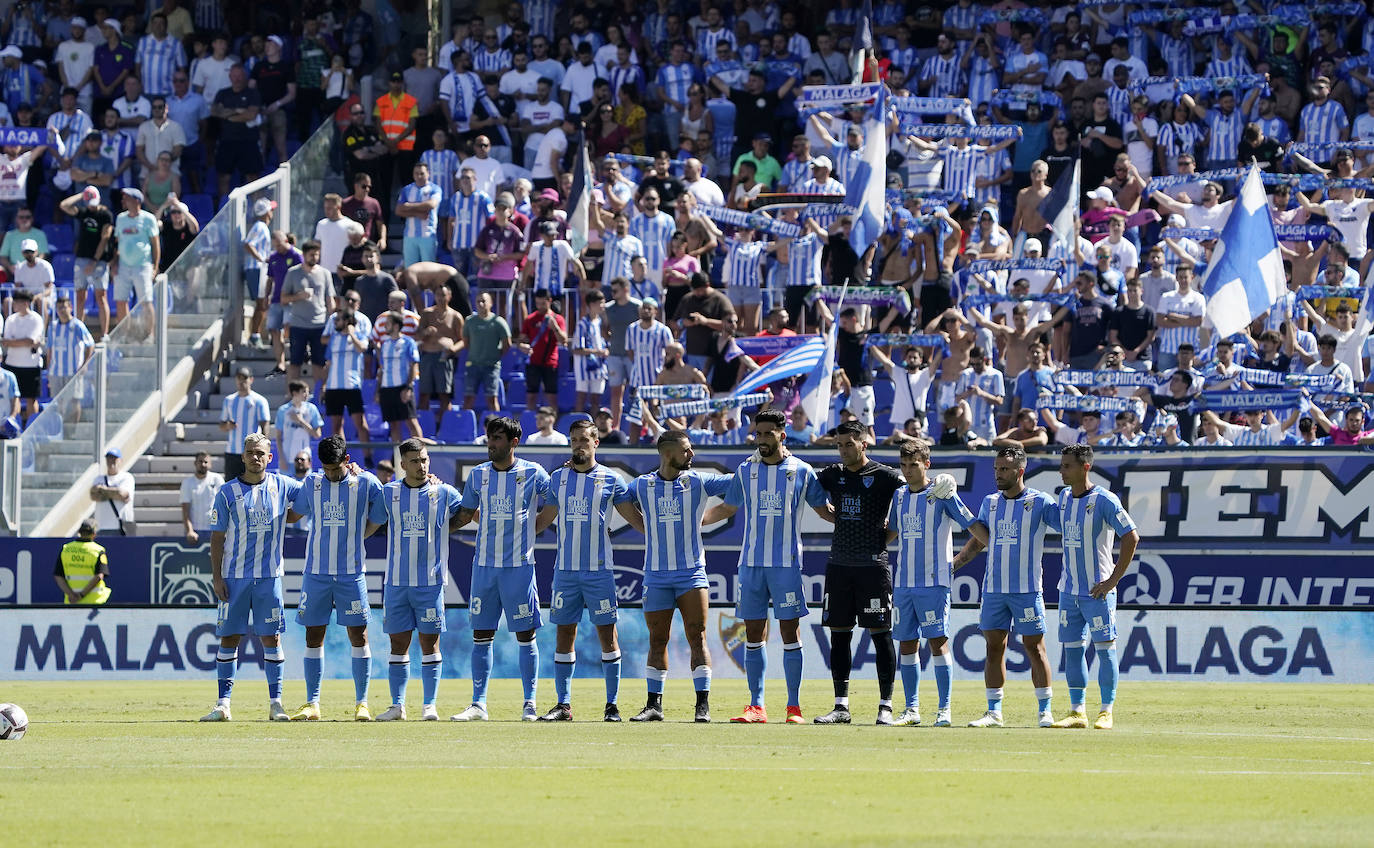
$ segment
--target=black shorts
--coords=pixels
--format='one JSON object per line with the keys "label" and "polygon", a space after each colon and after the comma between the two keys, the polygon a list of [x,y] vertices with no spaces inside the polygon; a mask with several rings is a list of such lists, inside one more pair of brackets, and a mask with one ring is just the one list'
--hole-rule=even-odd
{"label": "black shorts", "polygon": [[259,175],[263,169],[262,157],[255,138],[251,141],[229,141],[221,140],[215,151],[215,168],[217,173],[231,175],[237,170],[242,175]]}
{"label": "black shorts", "polygon": [[892,579],[888,566],[845,566],[828,563],[826,568],[823,600],[822,625],[835,628],[851,628],[856,625],[868,629],[890,629],[892,622]]}
{"label": "black shorts", "polygon": [[[399,386],[395,387],[379,387],[379,405],[383,420],[385,423],[404,422],[416,417],[416,408],[414,402],[414,395],[409,386]],[[402,399],[402,392],[406,393],[407,400]]]}
{"label": "black shorts", "polygon": [[526,393],[535,393],[539,391],[542,385],[543,391],[547,394],[556,396],[558,389],[558,366],[544,366],[531,363],[526,366]]}
{"label": "black shorts", "polygon": [[322,337],[323,328],[317,329],[296,327],[292,326],[289,332],[289,364],[297,366],[304,364],[308,359],[313,365],[322,366],[326,363],[326,347]]}
{"label": "black shorts", "polygon": [[322,393],[327,415],[332,416],[343,416],[346,408],[352,413],[359,414],[364,414],[362,393],[360,389],[327,389]]}
{"label": "black shorts", "polygon": [[18,385],[20,399],[39,399],[41,392],[41,367],[23,367],[4,365],[5,369],[14,374]]}

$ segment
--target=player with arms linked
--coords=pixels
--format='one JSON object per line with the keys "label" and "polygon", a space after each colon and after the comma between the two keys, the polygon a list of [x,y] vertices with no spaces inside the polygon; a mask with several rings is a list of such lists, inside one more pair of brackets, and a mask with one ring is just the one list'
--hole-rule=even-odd
{"label": "player with arms linked", "polygon": [[473,640],[471,667],[474,699],[469,707],[450,718],[455,721],[487,721],[486,694],[492,662],[493,642],[503,611],[508,629],[516,635],[524,697],[521,720],[534,722],[538,718],[535,703],[538,668],[536,630],[542,623],[535,578],[533,553],[537,516],[549,494],[549,474],[538,464],[515,457],[514,451],[523,433],[519,422],[506,416],[490,420],[486,426],[488,461],[474,467],[466,479],[457,525],[462,526],[477,516],[478,525],[470,594],[470,611]]}
{"label": "player with arms linked", "polygon": [[316,451],[323,470],[312,471],[304,478],[294,500],[294,511],[312,520],[306,544],[306,563],[296,621],[306,627],[304,670],[307,695],[306,703],[292,716],[292,720],[318,720],[325,637],[332,611],[338,624],[345,626],[352,649],[352,674],[355,686],[355,721],[371,721],[367,698],[371,662],[367,634],[370,611],[367,594],[364,539],[369,514],[382,495],[382,486],[375,476],[352,465],[343,435],[336,434],[321,440]]}
{"label": "player with arms linked", "polygon": [[429,456],[424,442],[410,438],[399,445],[403,476],[386,484],[370,508],[365,533],[368,537],[383,525],[388,525],[387,567],[384,588],[384,630],[390,637],[389,684],[392,703],[376,720],[380,721],[406,720],[405,695],[410,673],[409,651],[413,630],[418,632],[422,659],[423,721],[438,720],[436,698],[443,663],[439,643],[445,625],[443,592],[448,579],[448,535],[463,523],[458,520],[460,495],[454,487],[429,474]]}
{"label": "player with arms linked", "polygon": [[988,647],[984,673],[988,708],[984,716],[969,723],[969,727],[1003,727],[1001,707],[1006,670],[1005,655],[1009,633],[1019,634],[1029,659],[1038,707],[1040,728],[1053,726],[1051,675],[1043,639],[1045,631],[1045,612],[1042,587],[1042,555],[1044,538],[1048,530],[1059,530],[1059,513],[1054,496],[1024,486],[1026,455],[1020,445],[1000,449],[994,462],[994,474],[998,492],[985,497],[976,522],[969,526],[970,538],[952,564],[956,571],[986,546],[988,550],[979,623]]}
{"label": "player with arms linked", "polygon": [[244,439],[243,472],[218,490],[212,509],[210,549],[214,591],[219,602],[216,629],[220,644],[216,659],[218,698],[216,706],[201,721],[231,721],[230,702],[238,656],[238,645],[250,626],[262,643],[269,696],[269,720],[290,720],[281,703],[284,655],[279,638],[285,630],[282,585],[282,546],[285,525],[302,517],[290,507],[301,485],[294,479],[266,470],[271,458],[271,443],[266,435],[251,433]]}
{"label": "player with arms linked", "polygon": [[919,647],[922,637],[928,641],[940,700],[935,727],[950,727],[951,665],[949,635],[954,525],[966,530],[976,519],[955,492],[955,481],[949,474],[938,475],[932,482],[927,474],[931,462],[928,446],[921,441],[904,443],[900,453],[900,467],[907,484],[895,493],[888,516],[887,541],[899,543],[894,568],[894,635],[900,645],[900,670],[907,701],[905,709],[895,723],[904,727],[921,724],[919,705]]}
{"label": "player with arms linked", "polygon": [[632,505],[629,488],[618,473],[596,462],[596,450],[599,445],[596,426],[588,419],[574,421],[570,429],[571,461],[550,474],[548,505],[537,515],[536,534],[553,524],[558,534],[557,558],[552,589],[551,619],[557,628],[555,654],[555,690],[558,703],[540,721],[572,721],[570,687],[576,663],[576,635],[584,608],[598,632],[606,691],[603,721],[618,722],[621,718],[617,703],[620,679],[621,655],[617,638],[618,606],[607,515],[613,506],[637,531],[644,532],[642,514]]}
{"label": "player with arms linked", "polygon": [[681,430],[661,433],[657,441],[659,468],[632,481],[630,492],[643,513],[645,528],[645,555],[643,608],[650,641],[645,670],[648,696],[645,708],[630,721],[663,721],[662,695],[668,667],[667,652],[674,609],[680,611],[689,645],[696,697],[695,722],[709,723],[710,659],[704,634],[709,598],[701,524],[708,496],[724,496],[733,477],[690,470],[694,453],[689,437]]}
{"label": "player with arms linked", "polygon": [[892,618],[892,579],[889,571],[885,522],[893,495],[905,483],[896,470],[867,458],[866,428],[854,420],[836,427],[836,443],[841,462],[823,469],[817,476],[835,510],[835,530],[826,569],[822,624],[830,630],[830,657],[835,704],[831,712],[813,719],[816,724],[850,724],[848,689],[852,664],[851,637],[856,624],[869,630],[876,656],[880,698],[876,724],[892,725],[891,696],[896,673],[896,656],[891,634]]}
{"label": "player with arms linked", "polygon": [[[1053,726],[1059,728],[1086,728],[1085,693],[1087,684],[1086,639],[1090,637],[1096,654],[1102,708],[1092,726],[1096,729],[1113,728],[1113,708],[1118,680],[1118,658],[1116,650],[1116,587],[1132,562],[1140,539],[1134,522],[1114,494],[1089,480],[1094,450],[1088,445],[1069,445],[1062,450],[1060,472],[1066,487],[1057,494],[1063,541],[1063,571],[1059,586],[1059,640],[1065,651],[1065,671],[1070,693],[1070,713]],[[1114,564],[1111,559],[1112,535],[1120,536],[1120,555]]]}
{"label": "player with arms linked", "polygon": [[804,722],[799,703],[803,664],[799,627],[801,618],[809,613],[802,578],[801,518],[806,504],[825,520],[834,523],[834,512],[812,466],[789,453],[783,443],[787,420],[780,410],[763,410],[753,420],[758,455],[741,464],[731,479],[723,504],[711,507],[702,518],[705,526],[730,517],[741,507],[745,509],[744,541],[738,562],[740,598],[736,614],[745,621],[746,639],[745,667],[751,702],[733,723],[765,723],[767,719],[764,697],[768,611],[770,601],[781,632],[788,697],[785,721],[795,724]]}

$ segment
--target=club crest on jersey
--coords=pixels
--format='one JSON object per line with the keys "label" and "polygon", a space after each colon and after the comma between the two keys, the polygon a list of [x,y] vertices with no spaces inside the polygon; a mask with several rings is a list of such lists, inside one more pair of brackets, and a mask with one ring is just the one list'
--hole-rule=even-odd
{"label": "club crest on jersey", "polygon": [[522,470],[516,472],[516,483],[523,483],[526,478],[526,473]]}
{"label": "club crest on jersey", "polygon": [[1086,513],[1091,513],[1095,507],[1092,503],[1088,503],[1085,508]]}
{"label": "club crest on jersey", "polygon": [[786,479],[791,483],[795,478],[795,470],[790,469],[786,471]]}
{"label": "club crest on jersey", "polygon": [[864,487],[869,488],[872,486],[874,479],[872,476],[862,478]]}
{"label": "club crest on jersey", "polygon": [[1028,500],[1023,504],[1023,509],[1026,511],[1030,511],[1032,508],[1032,501]]}

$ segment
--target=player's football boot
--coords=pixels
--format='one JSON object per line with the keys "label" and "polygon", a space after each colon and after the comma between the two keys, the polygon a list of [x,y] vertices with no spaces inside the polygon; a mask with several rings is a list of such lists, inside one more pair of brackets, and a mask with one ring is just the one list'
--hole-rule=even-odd
{"label": "player's football boot", "polygon": [[521,720],[525,722],[533,722],[539,719],[536,706],[533,701],[525,701],[522,708]]}
{"label": "player's football boot", "polygon": [[1093,729],[1104,730],[1111,730],[1113,727],[1113,713],[1110,709],[1105,709],[1100,711],[1093,724]]}
{"label": "player's football boot", "polygon": [[421,719],[424,721],[439,721],[439,715],[436,706],[433,704],[425,704],[422,708],[422,714]]}
{"label": "player's football boot", "polygon": [[630,718],[630,722],[660,722],[664,720],[662,709],[657,703],[650,701],[641,712]]}
{"label": "player's football boot", "polygon": [[284,709],[279,702],[273,701],[269,703],[269,713],[268,717],[270,721],[290,721],[291,717]]}
{"label": "player's football boot", "polygon": [[603,722],[613,722],[617,723],[623,721],[619,710],[617,704],[608,702],[605,706],[603,714]]}
{"label": "player's football boot", "polygon": [[544,715],[539,717],[540,722],[573,721],[573,716],[569,704],[557,704]]}
{"label": "player's football boot", "polygon": [[1080,710],[1073,710],[1058,721],[1054,722],[1053,727],[1063,729],[1084,729],[1088,726],[1085,714]]}
{"label": "player's football boot", "polygon": [[1047,709],[1039,712],[1038,726],[1042,728],[1052,728],[1055,724],[1052,711]]}
{"label": "player's football boot", "polygon": [[321,714],[319,705],[314,703],[306,703],[295,713],[290,716],[290,721],[319,721]]}
{"label": "player's football boot", "polygon": [[989,710],[981,717],[970,722],[967,726],[981,728],[997,727],[999,728],[1004,726],[1002,716],[1000,712]]}
{"label": "player's football boot", "polygon": [[851,724],[851,716],[847,707],[836,705],[831,711],[823,715],[817,716],[813,719],[813,723],[829,725],[832,724]]}
{"label": "player's football boot", "polygon": [[199,719],[202,722],[225,722],[232,721],[230,707],[226,704],[218,704],[207,714]]}
{"label": "player's football boot", "polygon": [[887,705],[880,705],[878,709],[877,717],[875,721],[875,725],[882,726],[892,726],[894,722],[891,707]]}
{"label": "player's football boot", "polygon": [[403,721],[407,719],[406,710],[404,704],[392,704],[386,710],[376,717],[376,721]]}
{"label": "player's football boot", "polygon": [[361,702],[355,705],[355,721],[366,722],[374,721],[367,702]]}
{"label": "player's football boot", "polygon": [[708,693],[699,692],[697,698],[697,702],[695,707],[694,722],[699,723],[711,723]]}
{"label": "player's football boot", "polygon": [[917,726],[921,724],[921,716],[918,708],[912,707],[907,707],[904,711],[893,723],[897,726]]}
{"label": "player's football boot", "polygon": [[789,705],[786,709],[786,716],[785,723],[790,724],[804,724],[805,720],[802,714],[800,707],[795,705]]}
{"label": "player's football boot", "polygon": [[952,727],[951,712],[949,708],[943,708],[938,710],[936,720],[934,724],[935,727]]}
{"label": "player's football boot", "polygon": [[763,707],[755,705],[747,705],[742,714],[731,719],[731,723],[767,723],[767,718],[766,711]]}
{"label": "player's football boot", "polygon": [[461,712],[450,717],[451,721],[465,722],[474,721],[488,721],[488,713],[484,706],[474,703]]}

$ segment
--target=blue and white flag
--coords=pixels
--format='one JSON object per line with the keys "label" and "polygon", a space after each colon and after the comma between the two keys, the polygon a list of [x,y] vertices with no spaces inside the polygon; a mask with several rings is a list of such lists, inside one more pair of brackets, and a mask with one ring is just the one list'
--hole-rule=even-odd
{"label": "blue and white flag", "polygon": [[567,202],[568,241],[575,254],[580,254],[587,244],[592,222],[591,210],[594,181],[586,139],[580,141],[572,173],[573,179]]}
{"label": "blue and white flag", "polygon": [[860,11],[860,15],[853,41],[850,62],[853,73],[852,82],[857,85],[864,82],[865,72],[875,49],[872,26],[873,16],[872,0],[864,0]]}
{"label": "blue and white flag", "polygon": [[[827,428],[831,401],[831,385],[836,356],[838,320],[832,322],[824,342],[824,349],[818,362],[803,385],[801,391],[801,404],[806,413],[808,419],[819,431]],[[837,317],[841,311],[839,307],[834,311]],[[840,308],[843,303],[843,297],[840,302]]]}
{"label": "blue and white flag", "polygon": [[856,255],[862,259],[867,249],[876,242],[884,231],[886,210],[886,181],[887,139],[885,123],[887,112],[887,89],[880,86],[876,100],[864,121],[863,132],[865,143],[859,162],[851,174],[844,204],[855,207],[849,241]]}
{"label": "blue and white flag", "polygon": [[1040,214],[1049,225],[1052,235],[1043,255],[1047,257],[1061,257],[1066,259],[1065,276],[1071,279],[1078,272],[1070,259],[1074,254],[1076,236],[1075,225],[1079,216],[1080,172],[1080,162],[1075,160],[1073,167],[1065,169],[1039,207]]}
{"label": "blue and white flag", "polygon": [[1207,314],[1218,336],[1223,338],[1241,330],[1270,309],[1287,291],[1282,258],[1258,168],[1252,167],[1233,206],[1201,285],[1201,290],[1207,301]]}
{"label": "blue and white flag", "polygon": [[826,340],[818,335],[807,337],[805,342],[771,360],[747,376],[740,382],[731,394],[735,396],[743,395],[758,391],[765,386],[814,371],[826,352]]}

